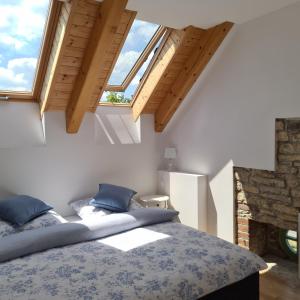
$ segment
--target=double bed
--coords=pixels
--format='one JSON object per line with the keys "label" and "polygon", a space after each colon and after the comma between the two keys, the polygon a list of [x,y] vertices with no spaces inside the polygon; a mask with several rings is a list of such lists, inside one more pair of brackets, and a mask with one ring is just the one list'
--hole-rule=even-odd
{"label": "double bed", "polygon": [[[259,288],[258,271],[266,267],[264,261],[254,254],[237,246],[203,232],[198,231],[178,223],[170,221],[164,221],[149,225],[137,226],[129,230],[122,230],[98,239],[83,241],[57,247],[52,247],[27,255],[23,255],[0,263],[0,300],[24,299],[28,300],[41,299],[82,299],[86,300],[101,299],[123,300],[128,299],[220,299],[248,299],[254,300],[259,299]],[[62,219],[55,222],[44,222],[42,228],[30,228],[25,232],[16,232],[0,235],[0,247],[9,241],[12,235],[16,237],[27,237],[36,230],[42,232],[51,226],[55,227]],[[102,220],[109,219],[106,215]]]}

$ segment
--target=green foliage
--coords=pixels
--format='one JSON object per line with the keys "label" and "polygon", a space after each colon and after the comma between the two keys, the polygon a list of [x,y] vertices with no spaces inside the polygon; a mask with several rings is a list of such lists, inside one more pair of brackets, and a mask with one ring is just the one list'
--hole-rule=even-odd
{"label": "green foliage", "polygon": [[126,98],[123,93],[112,92],[110,91],[106,97],[107,102],[116,103],[130,103],[131,101],[131,99],[130,98]]}

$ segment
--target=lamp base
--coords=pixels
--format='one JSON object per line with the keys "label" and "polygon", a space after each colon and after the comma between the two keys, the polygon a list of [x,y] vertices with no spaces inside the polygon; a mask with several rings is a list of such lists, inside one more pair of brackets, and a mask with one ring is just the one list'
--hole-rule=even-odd
{"label": "lamp base", "polygon": [[175,169],[175,167],[173,159],[169,159],[168,162],[168,166],[167,170],[170,171],[174,171]]}

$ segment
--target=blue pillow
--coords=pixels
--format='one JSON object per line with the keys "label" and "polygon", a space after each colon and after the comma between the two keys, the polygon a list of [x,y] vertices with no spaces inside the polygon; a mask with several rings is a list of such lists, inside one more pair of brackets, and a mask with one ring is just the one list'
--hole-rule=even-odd
{"label": "blue pillow", "polygon": [[91,201],[90,200],[90,205],[100,208],[103,208],[115,212],[124,212],[128,211],[128,207],[131,199],[137,193],[130,189],[123,187],[113,185],[109,184],[99,184],[99,191]]}
{"label": "blue pillow", "polygon": [[16,226],[21,226],[27,223],[37,217],[54,208],[37,199],[29,196],[23,195],[19,195],[0,201],[0,218]]}

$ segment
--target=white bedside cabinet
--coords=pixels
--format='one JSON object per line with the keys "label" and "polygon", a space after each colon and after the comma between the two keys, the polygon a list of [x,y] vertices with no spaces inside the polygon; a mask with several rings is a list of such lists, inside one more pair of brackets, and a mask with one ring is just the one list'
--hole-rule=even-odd
{"label": "white bedside cabinet", "polygon": [[180,172],[158,171],[158,193],[170,195],[169,208],[179,211],[179,219],[181,223],[202,231],[207,231],[207,176],[205,175],[188,173]]}

